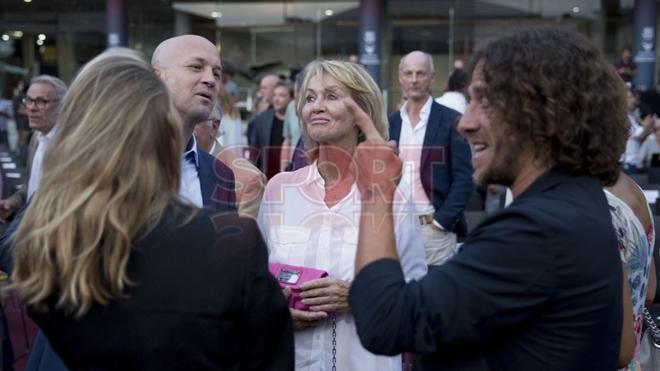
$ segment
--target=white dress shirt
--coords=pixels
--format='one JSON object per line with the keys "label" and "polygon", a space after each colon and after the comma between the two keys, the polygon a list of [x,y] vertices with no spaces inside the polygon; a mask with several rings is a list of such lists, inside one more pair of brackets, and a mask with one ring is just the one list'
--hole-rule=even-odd
{"label": "white dress shirt", "polygon": [[414,204],[418,215],[426,215],[433,214],[435,210],[424,190],[421,180],[420,170],[422,150],[433,98],[430,95],[420,112],[420,121],[413,127],[407,112],[408,102],[401,107],[400,113],[402,122],[399,143],[400,157],[403,163],[402,177],[400,187],[407,188],[407,193],[411,195]]}
{"label": "white dress shirt", "polygon": [[36,131],[34,133],[37,137],[38,144],[33,157],[27,191],[27,199],[29,199],[37,189],[40,178],[42,165],[45,153],[56,132],[55,127],[46,134]]}
{"label": "white dress shirt", "polygon": [[437,103],[454,110],[464,115],[464,113],[467,107],[467,100],[463,94],[459,92],[452,91],[448,91],[441,96],[435,99]]}
{"label": "white dress shirt", "polygon": [[[193,135],[191,148],[182,155],[182,171],[180,185],[180,196],[194,205],[200,208],[203,208],[203,201],[200,182],[198,172],[199,161],[198,157],[196,141]],[[191,155],[194,161],[187,160]]]}
{"label": "white dress shirt", "polygon": [[[349,194],[331,208],[324,203],[325,192],[324,181],[318,171],[317,164],[313,164],[292,172],[279,173],[268,182],[257,219],[269,249],[269,261],[301,266],[313,267],[327,271],[330,277],[348,281],[353,281],[358,237],[361,201],[357,187],[354,183]],[[372,354],[362,347],[356,331],[354,319],[349,312],[336,315],[336,364],[338,370],[373,370],[384,371],[401,370],[401,356],[390,357]],[[398,252],[406,279],[416,279],[426,274],[425,254],[423,242],[419,235],[419,224],[408,202],[402,200],[406,198],[398,195],[393,209],[395,221],[395,238]],[[331,370],[332,352],[332,332],[331,321],[329,319],[314,327],[295,332],[295,359],[297,371],[308,371]]]}

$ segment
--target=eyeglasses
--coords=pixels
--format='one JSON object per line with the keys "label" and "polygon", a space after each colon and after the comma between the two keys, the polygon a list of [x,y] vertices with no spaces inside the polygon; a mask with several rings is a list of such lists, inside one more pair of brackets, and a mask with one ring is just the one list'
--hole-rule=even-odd
{"label": "eyeglasses", "polygon": [[27,107],[31,105],[31,104],[35,104],[37,108],[41,109],[45,108],[48,103],[58,101],[58,99],[47,100],[45,99],[39,98],[33,99],[29,97],[28,97],[21,99],[21,103]]}
{"label": "eyeglasses", "polygon": [[207,126],[212,129],[214,129],[214,124],[216,124],[216,122],[219,127],[220,121],[221,120],[215,119],[209,119],[205,121]]}

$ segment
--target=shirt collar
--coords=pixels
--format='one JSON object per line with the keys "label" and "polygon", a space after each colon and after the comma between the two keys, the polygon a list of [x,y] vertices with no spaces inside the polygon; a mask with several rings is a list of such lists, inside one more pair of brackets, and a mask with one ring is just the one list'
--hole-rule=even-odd
{"label": "shirt collar", "polygon": [[49,141],[53,139],[56,133],[56,127],[54,127],[46,134],[41,133],[43,132],[37,131],[36,132],[38,141],[39,140],[44,140]]}
{"label": "shirt collar", "polygon": [[193,135],[188,143],[185,148],[185,152],[183,153],[182,158],[185,161],[186,156],[190,153],[193,153],[196,167],[200,166],[199,165],[198,153],[197,148],[196,141],[194,135]]}
{"label": "shirt collar", "polygon": [[304,182],[306,184],[314,184],[314,183],[318,184],[323,187],[325,186],[325,181],[321,175],[318,168],[318,160],[315,160],[314,162],[309,165],[309,171],[310,171],[307,178]]}
{"label": "shirt collar", "polygon": [[[428,120],[428,116],[429,116],[433,99],[431,95],[429,95],[426,102],[425,103],[422,107],[420,111],[420,122],[421,124],[425,124]],[[407,112],[407,108],[408,102],[405,102],[401,108],[400,110],[402,118],[402,120],[404,119],[409,120]]]}

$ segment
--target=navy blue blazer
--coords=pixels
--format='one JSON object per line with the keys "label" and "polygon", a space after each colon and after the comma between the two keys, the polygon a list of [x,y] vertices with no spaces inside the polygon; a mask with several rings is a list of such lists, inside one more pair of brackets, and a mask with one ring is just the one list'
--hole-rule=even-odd
{"label": "navy blue blazer", "polygon": [[234,175],[231,169],[219,160],[202,150],[197,150],[199,164],[198,169],[198,174],[204,208],[214,211],[221,212],[237,212]]}
{"label": "navy blue blazer", "polygon": [[269,108],[269,109],[257,115],[253,120],[251,129],[249,134],[250,138],[249,142],[251,149],[250,158],[260,170],[265,171],[263,160],[264,157],[263,152],[265,148],[270,146],[273,123],[275,116],[275,112],[273,108]]}
{"label": "navy blue blazer", "polygon": [[[419,171],[424,191],[435,208],[434,219],[447,230],[463,235],[468,231],[462,213],[469,200],[474,189],[472,178],[471,152],[469,146],[462,136],[457,132],[456,125],[460,117],[459,113],[433,101],[424,139]],[[400,111],[389,114],[389,135],[392,140],[399,141],[401,130],[401,120]]]}

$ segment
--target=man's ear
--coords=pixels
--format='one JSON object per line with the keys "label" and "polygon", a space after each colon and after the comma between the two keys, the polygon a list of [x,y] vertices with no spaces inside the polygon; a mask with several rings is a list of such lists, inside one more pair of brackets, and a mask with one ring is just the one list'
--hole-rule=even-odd
{"label": "man's ear", "polygon": [[218,130],[220,125],[220,120],[213,120],[212,123],[213,130]]}

